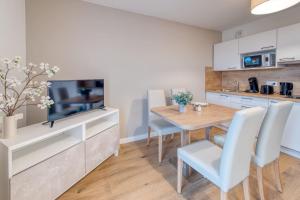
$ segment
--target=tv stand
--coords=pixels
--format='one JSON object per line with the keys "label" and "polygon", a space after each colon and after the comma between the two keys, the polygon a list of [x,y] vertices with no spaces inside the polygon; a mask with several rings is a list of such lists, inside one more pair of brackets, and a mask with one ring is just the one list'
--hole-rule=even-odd
{"label": "tv stand", "polygon": [[0,200],[31,200],[35,199],[52,200],[56,199],[71,187],[108,158],[113,155],[117,156],[119,149],[119,110],[106,107],[107,111],[101,110],[96,110],[67,118],[56,122],[53,128],[39,124],[35,124],[30,126],[19,129],[16,137],[11,139],[0,140]]}

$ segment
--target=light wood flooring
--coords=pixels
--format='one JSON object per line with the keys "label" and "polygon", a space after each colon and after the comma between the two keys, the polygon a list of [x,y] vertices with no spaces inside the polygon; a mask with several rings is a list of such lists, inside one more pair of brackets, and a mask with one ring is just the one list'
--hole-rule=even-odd
{"label": "light wood flooring", "polygon": [[[176,148],[179,147],[179,138],[177,135],[174,140],[168,139],[164,144],[165,149],[163,161],[161,165],[158,162],[158,153],[157,138],[153,138],[150,146],[147,148],[146,141],[142,141],[123,145],[121,147],[119,156],[110,158],[74,186],[59,198],[59,200],[197,200],[216,200],[220,198],[220,194],[219,189],[195,172],[185,181],[182,194],[177,194],[176,189],[177,178],[176,159]],[[283,194],[276,191],[272,167],[266,167],[264,170],[264,186],[266,199],[271,200],[300,200],[300,161],[283,153],[280,158],[280,166],[283,188]],[[251,199],[259,199],[255,169],[253,165],[251,169],[250,186]],[[229,193],[229,200],[243,199],[243,191],[240,184]],[[205,135],[201,132],[193,135],[193,141],[201,138]]]}

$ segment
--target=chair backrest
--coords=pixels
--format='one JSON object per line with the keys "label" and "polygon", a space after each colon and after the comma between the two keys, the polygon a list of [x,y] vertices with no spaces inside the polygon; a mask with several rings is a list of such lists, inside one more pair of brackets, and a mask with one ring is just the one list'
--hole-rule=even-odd
{"label": "chair backrest", "polygon": [[148,90],[148,119],[149,121],[157,118],[160,118],[158,117],[152,113],[151,114],[151,109],[155,107],[165,106],[167,105],[166,100],[166,98],[164,90]]}
{"label": "chair backrest", "polygon": [[278,158],[280,154],[280,148],[284,130],[285,126],[291,110],[293,106],[293,102],[281,102],[274,104],[270,105],[266,115],[259,133],[256,148],[256,153],[255,161],[258,166],[262,167]]}
{"label": "chair backrest", "polygon": [[[171,98],[174,94],[175,95],[182,92],[186,92],[188,91],[184,88],[174,88],[172,89],[171,90]],[[172,105],[178,105],[175,100],[172,100]]]}
{"label": "chair backrest", "polygon": [[221,188],[225,193],[249,176],[251,157],[253,151],[255,139],[258,134],[262,124],[266,109],[261,107],[252,108],[239,111],[235,114],[231,124],[228,131],[222,154],[220,165]]}

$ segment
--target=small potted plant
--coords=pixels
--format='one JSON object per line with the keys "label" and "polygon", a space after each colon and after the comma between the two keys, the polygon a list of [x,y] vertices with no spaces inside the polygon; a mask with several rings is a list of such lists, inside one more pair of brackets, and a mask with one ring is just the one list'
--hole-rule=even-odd
{"label": "small potted plant", "polygon": [[[21,58],[17,56],[12,59],[5,58],[0,60],[0,111],[2,111],[2,138],[11,138],[15,136],[17,132],[17,120],[22,119],[24,114],[16,112],[20,109],[25,106],[37,106],[41,109],[45,109],[49,107],[54,103],[52,99],[48,96],[42,96],[43,92],[46,88],[50,86],[49,82],[42,80],[43,79],[50,78],[60,70],[57,66],[51,67],[46,63],[42,63],[38,65],[31,63],[26,66],[21,66]],[[22,75],[22,78],[17,78],[15,75],[17,74]]]}
{"label": "small potted plant", "polygon": [[172,96],[172,99],[176,101],[175,102],[179,105],[179,112],[181,112],[181,113],[185,112],[186,105],[187,105],[192,102],[193,96],[191,92],[180,92]]}

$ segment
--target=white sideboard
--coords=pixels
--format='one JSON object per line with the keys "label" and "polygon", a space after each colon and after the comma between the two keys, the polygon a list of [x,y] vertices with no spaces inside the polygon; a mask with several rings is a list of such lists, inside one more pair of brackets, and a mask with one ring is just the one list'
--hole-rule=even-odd
{"label": "white sideboard", "polygon": [[0,140],[0,200],[52,200],[57,198],[82,178],[85,176],[113,154],[118,155],[120,135],[119,132],[119,113],[118,109],[108,108],[105,110],[96,110],[67,118],[56,122],[52,128],[46,125],[36,124],[19,129],[16,137],[11,139]]}
{"label": "white sideboard", "polygon": [[[242,96],[231,94],[216,92],[206,92],[206,99],[208,103],[220,105],[229,107],[237,109],[244,109],[253,107],[257,106],[266,107],[266,108],[271,104],[279,102],[279,100],[258,97],[254,97]],[[281,147],[282,145],[281,151],[290,155],[296,157],[300,159],[300,130],[299,126],[300,112],[300,103],[295,102],[290,114],[285,128],[282,142]]]}

